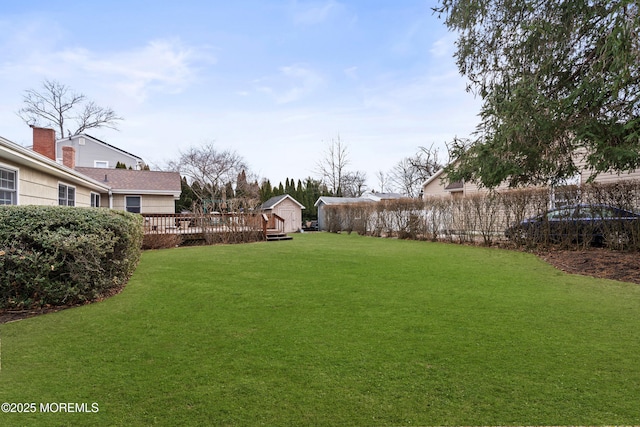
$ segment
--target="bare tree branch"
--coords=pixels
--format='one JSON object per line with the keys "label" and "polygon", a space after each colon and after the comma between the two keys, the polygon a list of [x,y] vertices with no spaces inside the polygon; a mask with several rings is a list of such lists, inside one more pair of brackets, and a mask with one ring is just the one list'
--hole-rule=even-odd
{"label": "bare tree branch", "polygon": [[248,169],[244,159],[234,151],[224,150],[216,150],[212,143],[198,147],[191,147],[180,153],[180,159],[170,165],[188,179],[190,185],[201,203],[205,204],[207,199],[222,199],[226,185],[236,182],[239,174]]}
{"label": "bare tree branch", "polygon": [[92,101],[85,105],[84,109],[76,118],[76,120],[79,125],[74,134],[79,134],[88,129],[100,127],[105,127],[117,130],[116,122],[123,119],[116,114],[111,108],[106,108],[98,106]]}
{"label": "bare tree branch", "polygon": [[387,190],[388,190],[389,184],[389,178],[388,174],[381,170],[380,170],[376,173],[376,177],[378,181],[378,185],[380,186],[380,192],[383,193]]}
{"label": "bare tree branch", "polygon": [[347,146],[343,145],[339,137],[327,145],[325,153],[322,159],[316,164],[316,173],[321,176],[322,181],[328,187],[332,194],[337,195],[343,195],[344,176],[346,175],[346,167],[349,163]]}
{"label": "bare tree branch", "polygon": [[438,158],[439,152],[433,145],[428,148],[419,146],[419,150],[414,157],[408,157],[402,160],[394,167],[390,173],[391,180],[398,188],[400,192],[409,197],[416,197],[418,196],[425,181],[443,167]]}
{"label": "bare tree branch", "polygon": [[359,197],[365,192],[366,188],[366,173],[362,171],[357,171],[355,172],[349,172],[345,174],[342,178],[342,195],[345,197]]}
{"label": "bare tree branch", "polygon": [[[43,83],[41,92],[33,89],[26,90],[23,99],[24,106],[17,113],[27,125],[48,126],[53,127],[57,132],[59,137],[64,137],[66,128],[68,134],[76,135],[92,128],[106,127],[117,130],[117,122],[124,120],[110,108],[100,107],[92,101],[87,101],[85,94],[73,93],[69,87],[54,80],[46,80]],[[68,127],[74,128],[73,133]],[[73,113],[79,109],[78,114]]]}

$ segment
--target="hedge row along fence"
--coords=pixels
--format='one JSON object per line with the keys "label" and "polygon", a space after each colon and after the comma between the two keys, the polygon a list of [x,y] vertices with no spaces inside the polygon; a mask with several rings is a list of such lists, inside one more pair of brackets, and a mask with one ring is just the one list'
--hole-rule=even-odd
{"label": "hedge row along fence", "polygon": [[[591,224],[593,228],[604,224],[605,230],[581,229],[578,234],[570,222],[562,223],[567,228],[558,232],[563,236],[559,239],[557,229],[553,232],[548,228],[543,227],[536,233],[518,235],[507,241],[505,231],[526,219],[541,215],[551,208],[579,204],[605,205],[637,213],[640,207],[640,180],[630,180],[612,184],[591,184],[550,188],[539,188],[475,194],[462,198],[446,197],[421,200],[405,199],[376,202],[363,202],[355,204],[331,205],[325,207],[325,224],[330,232],[356,232],[363,235],[464,243],[469,242],[487,245],[506,242],[517,247],[536,248],[557,245],[564,248],[580,249],[592,244],[591,235],[596,231],[605,235],[605,243],[609,248],[640,250],[640,220],[623,224],[618,222]],[[606,236],[617,236],[607,240]]]}
{"label": "hedge row along fence", "polygon": [[141,216],[105,209],[38,206],[0,206],[0,309],[18,309],[56,305],[66,305],[90,302],[111,294],[123,287],[135,269],[140,257],[143,234]]}

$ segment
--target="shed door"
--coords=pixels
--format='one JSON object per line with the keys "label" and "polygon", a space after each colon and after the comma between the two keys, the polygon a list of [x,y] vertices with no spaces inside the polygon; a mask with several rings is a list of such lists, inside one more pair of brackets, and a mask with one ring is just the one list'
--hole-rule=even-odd
{"label": "shed door", "polygon": [[295,209],[288,207],[284,207],[280,210],[279,215],[285,220],[285,232],[293,232],[298,230],[300,226],[296,221],[297,221],[295,213]]}

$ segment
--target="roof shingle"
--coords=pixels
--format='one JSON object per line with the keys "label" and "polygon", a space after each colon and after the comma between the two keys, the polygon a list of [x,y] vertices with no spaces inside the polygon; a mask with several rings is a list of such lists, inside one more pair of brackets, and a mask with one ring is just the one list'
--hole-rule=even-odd
{"label": "roof shingle", "polygon": [[76,167],[75,170],[91,178],[109,186],[114,190],[128,190],[144,192],[147,191],[157,193],[164,192],[173,194],[181,192],[181,178],[179,172],[150,171],[140,170]]}

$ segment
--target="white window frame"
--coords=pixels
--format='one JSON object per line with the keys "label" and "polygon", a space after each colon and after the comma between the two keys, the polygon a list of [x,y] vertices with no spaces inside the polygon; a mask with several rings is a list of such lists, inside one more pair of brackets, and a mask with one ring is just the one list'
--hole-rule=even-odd
{"label": "white window frame", "polygon": [[[126,197],[125,195],[124,205],[125,211],[133,213],[141,213],[142,209],[142,196],[138,195],[127,195]],[[132,212],[129,208],[128,199],[133,199],[136,198],[140,201],[137,207],[138,211],[136,212]]]}
{"label": "white window frame", "polygon": [[91,207],[101,207],[101,196],[99,193],[91,192]]}
{"label": "white window frame", "polygon": [[13,173],[14,188],[2,187],[0,182],[0,191],[6,191],[14,194],[11,201],[8,205],[19,205],[18,195],[19,197],[19,169],[17,168],[6,165],[0,163],[0,170],[7,171],[5,172]]}
{"label": "white window frame", "polygon": [[97,168],[109,168],[109,161],[105,160],[94,160],[94,167]]}
{"label": "white window frame", "polygon": [[[76,187],[59,181],[58,186],[58,206],[76,206],[76,196],[77,194]],[[62,188],[66,189],[64,199],[60,197],[60,191]],[[74,199],[70,200],[69,195],[69,191],[71,188],[73,191],[73,198]]]}

